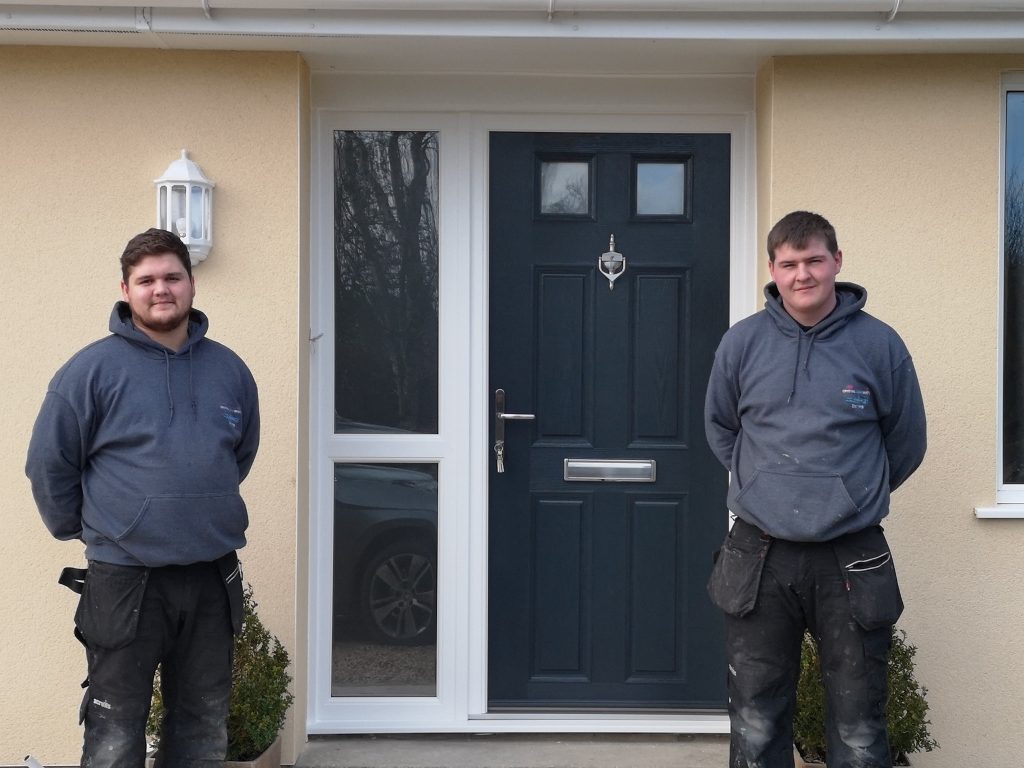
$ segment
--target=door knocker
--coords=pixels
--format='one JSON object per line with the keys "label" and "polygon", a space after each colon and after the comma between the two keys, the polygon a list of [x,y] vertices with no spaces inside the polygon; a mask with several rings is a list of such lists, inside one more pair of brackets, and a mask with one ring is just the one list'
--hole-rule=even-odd
{"label": "door knocker", "polygon": [[609,246],[609,250],[601,255],[598,260],[598,268],[601,273],[606,276],[609,282],[609,289],[613,291],[615,280],[619,278],[624,272],[626,264],[625,257],[615,249],[615,239],[613,233],[610,238]]}

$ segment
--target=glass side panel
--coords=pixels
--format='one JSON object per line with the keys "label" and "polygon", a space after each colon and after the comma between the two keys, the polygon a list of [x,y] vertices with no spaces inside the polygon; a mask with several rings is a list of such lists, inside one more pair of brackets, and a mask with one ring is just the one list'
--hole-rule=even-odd
{"label": "glass side panel", "polygon": [[590,181],[589,177],[590,163],[583,161],[542,161],[540,165],[540,213],[550,215],[590,215]]}
{"label": "glass side panel", "polygon": [[334,135],[335,165],[334,184],[335,360],[334,432],[395,432],[436,433],[438,428],[438,138],[436,132],[396,131],[336,131]]}
{"label": "glass side panel", "polygon": [[639,160],[636,164],[636,216],[681,216],[685,214],[685,175],[686,167],[683,162],[665,161],[652,162]]}
{"label": "glass side panel", "polygon": [[1002,484],[1024,484],[1024,397],[1021,390],[1021,382],[1024,378],[1024,92],[1008,92],[1007,96],[1006,113],[1004,244],[1003,371],[1002,433],[1003,447]]}
{"label": "glass side panel", "polygon": [[437,465],[433,463],[399,464],[341,464],[335,464],[334,501],[332,697],[379,696],[436,696]]}

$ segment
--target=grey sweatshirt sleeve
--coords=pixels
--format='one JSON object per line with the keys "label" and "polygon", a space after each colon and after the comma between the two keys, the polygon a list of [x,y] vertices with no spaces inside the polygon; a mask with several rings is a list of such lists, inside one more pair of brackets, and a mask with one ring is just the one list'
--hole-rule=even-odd
{"label": "grey sweatshirt sleeve", "polygon": [[738,412],[738,390],[735,380],[728,372],[721,347],[715,358],[708,384],[705,403],[705,430],[708,443],[713,453],[727,469],[731,469],[732,453],[739,434],[740,426]]}
{"label": "grey sweatshirt sleeve", "polygon": [[256,456],[260,439],[260,418],[257,386],[247,370],[247,395],[245,399],[246,412],[243,416],[244,430],[240,440],[235,449],[235,454],[239,472],[239,482],[243,481],[248,475]]}
{"label": "grey sweatshirt sleeve", "polygon": [[920,466],[926,451],[926,420],[921,390],[912,360],[908,354],[892,372],[893,397],[891,411],[880,420],[889,466],[889,481],[890,491],[896,490]]}
{"label": "grey sweatshirt sleeve", "polygon": [[84,449],[82,431],[78,418],[68,402],[57,393],[50,391],[46,395],[31,436],[26,466],[26,471],[39,512],[50,533],[57,539],[68,540],[81,538],[82,532],[81,516],[83,496],[81,483]]}

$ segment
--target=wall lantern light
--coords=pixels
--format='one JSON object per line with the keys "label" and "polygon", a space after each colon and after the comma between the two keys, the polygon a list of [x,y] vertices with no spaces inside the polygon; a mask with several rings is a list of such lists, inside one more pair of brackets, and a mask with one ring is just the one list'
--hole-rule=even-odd
{"label": "wall lantern light", "polygon": [[178,235],[187,246],[193,267],[206,259],[212,246],[212,191],[215,184],[205,176],[201,168],[188,157],[187,151],[183,149],[180,158],[171,163],[160,178],[153,181],[157,188],[157,227],[173,232]]}

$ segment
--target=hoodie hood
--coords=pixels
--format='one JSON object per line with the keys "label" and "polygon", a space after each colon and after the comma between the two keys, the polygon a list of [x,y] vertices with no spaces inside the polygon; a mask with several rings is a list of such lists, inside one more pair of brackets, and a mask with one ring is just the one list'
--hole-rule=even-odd
{"label": "hoodie hood", "polygon": [[852,316],[865,307],[867,298],[867,290],[857,284],[846,282],[835,282],[837,302],[836,306],[831,313],[806,331],[786,312],[776,283],[770,282],[764,287],[764,295],[766,299],[765,308],[780,332],[790,336],[802,334],[823,338],[834,333],[849,321]]}
{"label": "hoodie hood", "polygon": [[109,328],[110,332],[150,351],[154,355],[162,357],[166,355],[186,355],[194,345],[205,337],[209,326],[208,318],[205,314],[193,308],[190,312],[188,323],[188,336],[184,347],[176,352],[165,347],[152,339],[134,326],[130,307],[127,302],[119,301],[114,305],[109,322]]}

